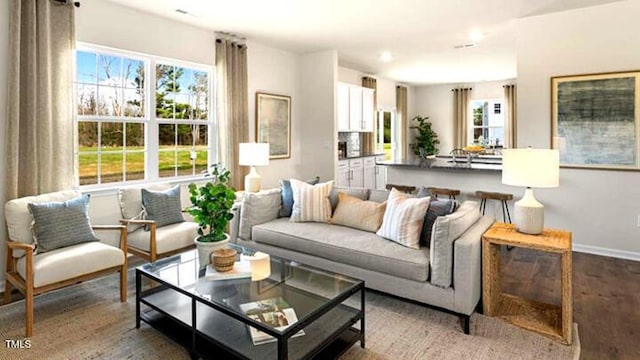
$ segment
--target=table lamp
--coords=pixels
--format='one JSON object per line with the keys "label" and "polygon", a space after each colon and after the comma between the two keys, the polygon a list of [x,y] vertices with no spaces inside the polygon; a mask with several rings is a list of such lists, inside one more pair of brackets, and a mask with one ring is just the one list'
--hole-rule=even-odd
{"label": "table lamp", "polygon": [[527,187],[521,200],[515,203],[514,224],[518,232],[529,234],[541,234],[544,224],[544,206],[535,199],[532,188],[551,188],[559,186],[559,150],[525,148],[527,149],[507,149],[503,150],[502,184]]}
{"label": "table lamp", "polygon": [[245,177],[244,190],[248,192],[259,192],[261,185],[261,178],[254,167],[259,166],[265,166],[269,164],[269,143],[239,143],[239,166],[250,166],[251,168],[250,172]]}

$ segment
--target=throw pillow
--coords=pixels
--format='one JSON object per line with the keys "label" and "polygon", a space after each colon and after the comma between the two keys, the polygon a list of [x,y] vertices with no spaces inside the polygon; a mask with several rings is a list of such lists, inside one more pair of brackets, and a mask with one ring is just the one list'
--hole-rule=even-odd
{"label": "throw pillow", "polygon": [[141,190],[142,205],[145,212],[147,220],[155,220],[157,228],[168,225],[185,221],[182,212],[180,192],[180,185],[177,185],[172,188],[164,191],[154,191],[142,188]]}
{"label": "throw pillow", "polygon": [[430,248],[431,284],[446,288],[452,284],[453,261],[453,243],[457,239],[472,225],[480,218],[478,203],[471,201],[465,201],[458,210],[449,215],[437,217],[433,226]]}
{"label": "throw pillow", "polygon": [[[458,205],[457,201],[450,199],[439,199],[432,196],[429,208],[425,216],[425,219],[421,233],[421,237],[420,242],[421,246],[430,246],[431,237],[433,225],[437,217],[449,215],[454,212]],[[429,193],[424,186],[420,188],[416,197],[420,198],[429,196]]]}
{"label": "throw pillow", "polygon": [[[130,220],[137,220],[144,219],[144,211],[142,207],[141,190],[143,186],[132,186],[118,189],[118,196],[122,217],[123,219]],[[145,185],[144,188],[155,191],[169,190],[172,186],[168,184],[153,184],[151,185]],[[130,224],[126,226],[128,232],[132,232],[143,227],[144,225]]]}
{"label": "throw pillow", "polygon": [[88,205],[90,197],[88,194],[84,194],[79,197],[62,202],[29,203],[28,208],[33,217],[32,230],[38,253],[42,253],[60,248],[87,242],[100,241],[91,227],[88,214]]}
{"label": "throw pillow", "polygon": [[416,198],[411,195],[392,189],[389,196],[381,227],[376,234],[410,248],[419,249],[419,244],[421,231],[424,221],[425,214],[429,206],[430,198]]}
{"label": "throw pillow", "polygon": [[329,195],[333,184],[333,181],[312,185],[291,178],[291,184],[294,202],[290,219],[291,222],[328,222],[331,216],[331,207],[329,199]]}
{"label": "throw pillow", "polygon": [[[279,217],[290,217],[292,210],[294,201],[291,187],[290,180],[280,180],[281,190],[281,195],[282,207],[279,212]],[[309,185],[314,185],[319,183],[320,179],[319,177],[315,177],[306,181]]]}
{"label": "throw pillow", "polygon": [[245,240],[250,240],[252,227],[276,219],[280,209],[281,193],[281,189],[272,189],[253,193],[245,192],[243,196],[238,236]]}
{"label": "throw pillow", "polygon": [[352,196],[362,200],[367,200],[369,196],[369,189],[365,188],[354,188],[339,186],[333,186],[330,193],[329,198],[331,203],[332,211],[335,211],[339,201],[338,197],[339,193],[345,193]]}
{"label": "throw pillow", "polygon": [[345,226],[361,230],[375,233],[381,226],[386,207],[386,202],[380,203],[369,201],[340,192],[338,195],[338,203],[330,222],[332,224]]}

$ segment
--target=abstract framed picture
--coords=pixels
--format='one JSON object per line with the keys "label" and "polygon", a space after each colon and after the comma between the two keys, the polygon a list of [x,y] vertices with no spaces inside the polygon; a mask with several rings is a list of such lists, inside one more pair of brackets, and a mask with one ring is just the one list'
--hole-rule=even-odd
{"label": "abstract framed picture", "polygon": [[290,96],[279,95],[256,92],[256,142],[262,143],[263,142],[269,143],[270,155],[270,159],[282,159],[290,157],[291,129],[291,100]]}
{"label": "abstract framed picture", "polygon": [[553,149],[558,149],[560,154],[561,167],[626,170],[640,170],[640,129],[639,125],[640,101],[640,71],[551,77],[552,110],[551,119],[551,143]]}

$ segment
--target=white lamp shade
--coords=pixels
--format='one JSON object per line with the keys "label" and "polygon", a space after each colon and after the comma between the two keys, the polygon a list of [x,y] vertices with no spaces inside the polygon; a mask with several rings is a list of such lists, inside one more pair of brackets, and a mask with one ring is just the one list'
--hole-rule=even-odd
{"label": "white lamp shade", "polygon": [[244,166],[265,166],[269,164],[269,143],[239,143],[239,165]]}
{"label": "white lamp shade", "polygon": [[525,149],[504,149],[502,161],[503,165],[502,174],[502,183],[507,185],[531,187],[534,188],[551,188],[559,186],[559,154],[558,150],[544,149],[536,149],[529,148]]}

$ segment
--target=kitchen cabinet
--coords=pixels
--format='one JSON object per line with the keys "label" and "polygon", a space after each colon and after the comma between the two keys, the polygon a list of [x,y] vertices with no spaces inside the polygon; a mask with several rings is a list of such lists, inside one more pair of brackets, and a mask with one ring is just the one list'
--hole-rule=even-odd
{"label": "kitchen cabinet", "polygon": [[336,186],[357,187],[362,187],[372,189],[384,189],[386,182],[386,169],[382,166],[376,165],[376,161],[384,161],[384,156],[372,157],[367,157],[352,159],[347,159],[338,161],[336,181]]}
{"label": "kitchen cabinet", "polygon": [[374,93],[373,89],[365,88],[359,86],[342,83],[338,83],[338,131],[347,132],[374,132],[374,116],[375,112],[374,105]]}
{"label": "kitchen cabinet", "polygon": [[347,160],[340,160],[342,161],[338,161],[338,166],[337,170],[336,183],[335,181],[336,186],[342,186],[347,187],[349,186],[350,178],[349,161]]}
{"label": "kitchen cabinet", "polygon": [[[386,185],[387,180],[386,179],[386,170],[387,170],[386,166],[379,165],[375,165],[375,189],[382,190],[384,190]],[[375,162],[380,162],[385,161],[385,155],[380,155],[375,157]]]}
{"label": "kitchen cabinet", "polygon": [[363,183],[365,188],[376,189],[376,164],[375,166],[376,158],[374,157],[369,157],[365,158],[364,157],[363,174],[364,179]]}

